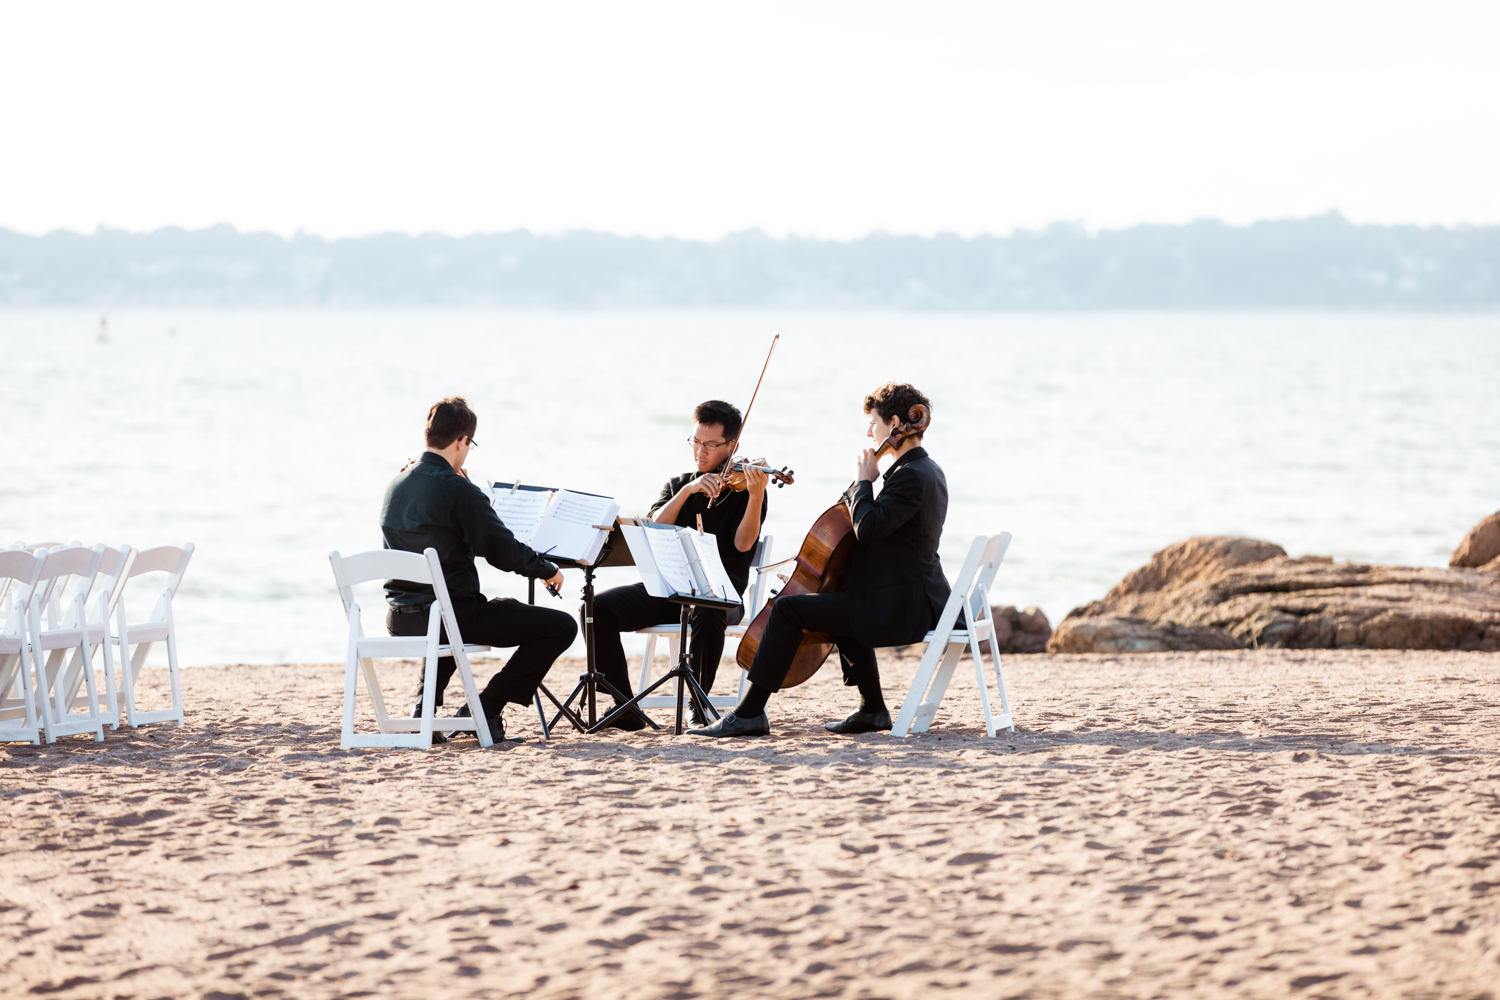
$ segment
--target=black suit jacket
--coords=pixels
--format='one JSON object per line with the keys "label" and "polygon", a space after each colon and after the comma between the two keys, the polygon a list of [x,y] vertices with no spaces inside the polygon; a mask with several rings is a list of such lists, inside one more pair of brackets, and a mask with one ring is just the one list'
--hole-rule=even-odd
{"label": "black suit jacket", "polygon": [[951,591],[937,554],[949,496],[943,471],[920,445],[903,455],[884,474],[884,487],[876,499],[872,483],[863,481],[852,484],[843,496],[852,518],[856,540],[851,560],[849,586],[851,623],[856,640],[869,647],[904,645],[920,641],[934,627]]}

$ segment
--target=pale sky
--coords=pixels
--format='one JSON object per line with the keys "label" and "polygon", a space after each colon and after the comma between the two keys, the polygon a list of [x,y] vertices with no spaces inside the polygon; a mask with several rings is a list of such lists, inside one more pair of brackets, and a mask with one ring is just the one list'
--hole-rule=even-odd
{"label": "pale sky", "polygon": [[1500,2],[1289,2],[827,3],[301,3],[21,3],[0,3],[0,227],[28,232],[232,224],[241,229],[345,236],[381,232],[601,229],[620,233],[714,238],[745,228],[843,239],[872,231],[998,233],[1068,219],[1099,228],[1215,217],[1238,223],[1340,211],[1357,222],[1500,222]]}

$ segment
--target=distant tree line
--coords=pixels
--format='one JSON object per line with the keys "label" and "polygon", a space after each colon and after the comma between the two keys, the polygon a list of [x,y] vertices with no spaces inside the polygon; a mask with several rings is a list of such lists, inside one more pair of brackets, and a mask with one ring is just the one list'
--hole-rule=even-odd
{"label": "distant tree line", "polygon": [[464,236],[386,234],[345,239],[238,232],[227,224],[197,231],[168,228],[145,234],[104,229],[85,235],[61,231],[33,237],[0,229],[0,305],[409,305],[874,307],[945,310],[1152,308],[1345,308],[1490,309],[1500,305],[1500,226],[1458,228],[1357,225],[1331,214],[1311,219],[1263,222],[1241,227],[1210,221],[1093,232],[1067,224],[1005,236],[898,236],[879,233],[855,240],[775,239],[753,230],[711,242],[619,236],[584,230],[544,236],[524,231]]}

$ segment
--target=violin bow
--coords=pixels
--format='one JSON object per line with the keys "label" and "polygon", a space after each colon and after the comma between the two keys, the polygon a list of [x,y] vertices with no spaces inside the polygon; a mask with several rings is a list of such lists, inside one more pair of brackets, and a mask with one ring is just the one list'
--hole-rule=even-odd
{"label": "violin bow", "polygon": [[[774,335],[751,399],[742,418],[739,434],[739,440],[743,439],[744,430],[747,425],[760,388],[772,357],[779,341],[779,333]],[[728,470],[732,468],[734,460],[733,453],[726,460],[719,473],[720,476],[726,475]],[[717,502],[717,498],[711,500],[708,506],[711,507]],[[723,490],[720,497],[729,491]]]}

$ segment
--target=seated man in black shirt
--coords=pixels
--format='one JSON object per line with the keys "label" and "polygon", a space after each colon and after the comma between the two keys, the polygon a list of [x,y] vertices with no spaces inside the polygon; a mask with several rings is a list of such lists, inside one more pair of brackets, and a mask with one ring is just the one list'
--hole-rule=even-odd
{"label": "seated man in black shirt", "polygon": [[[651,510],[652,520],[697,528],[701,514],[703,530],[715,536],[721,561],[739,593],[747,586],[751,557],[766,516],[766,473],[747,470],[747,490],[722,496],[716,471],[734,454],[742,422],[740,410],[726,402],[712,399],[696,407],[690,441],[697,469],[669,479]],[[595,598],[595,651],[597,668],[627,697],[632,692],[620,633],[680,621],[680,605],[649,595],[642,583],[607,590]],[[689,614],[690,648],[695,675],[706,692],[712,688],[725,642],[725,628],[740,621],[744,612],[694,607]],[[638,716],[627,713],[613,724],[633,731],[645,726]],[[696,724],[704,722],[695,705],[692,713]]]}
{"label": "seated man in black shirt", "polygon": [[[504,739],[503,708],[507,702],[528,705],[551,665],[571,644],[578,630],[575,620],[563,611],[533,606],[507,598],[487,601],[480,591],[475,558],[481,556],[498,569],[545,581],[554,590],[563,583],[561,569],[515,538],[493,510],[488,495],[469,480],[462,467],[473,444],[478,419],[462,397],[450,397],[432,406],[424,428],[427,447],[419,460],[395,476],[386,492],[380,516],[385,548],[421,553],[428,547],[436,549],[463,641],[497,647],[517,646],[517,651],[481,692],[481,700],[494,740]],[[387,621],[390,634],[400,636],[426,635],[434,592],[429,585],[390,579],[385,586],[390,608]],[[457,667],[453,657],[440,659],[434,704],[443,705],[443,692]],[[422,712],[422,686],[419,682],[414,717]],[[456,715],[470,715],[466,704]]]}

